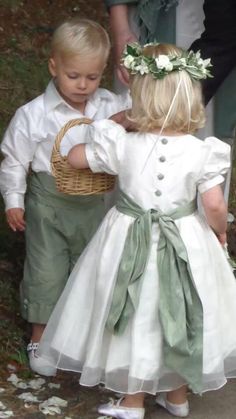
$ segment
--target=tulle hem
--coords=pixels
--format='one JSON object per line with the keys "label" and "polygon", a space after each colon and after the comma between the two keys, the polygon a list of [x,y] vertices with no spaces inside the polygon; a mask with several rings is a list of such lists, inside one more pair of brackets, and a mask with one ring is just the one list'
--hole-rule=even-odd
{"label": "tulle hem", "polygon": [[[185,380],[176,373],[164,371],[154,371],[147,377],[133,377],[129,367],[120,368],[107,372],[104,368],[98,367],[90,367],[86,366],[81,362],[72,359],[65,356],[61,356],[57,363],[52,362],[52,357],[43,355],[43,359],[47,360],[52,365],[61,370],[75,372],[80,374],[80,384],[87,387],[92,387],[100,384],[104,385],[106,389],[119,393],[132,394],[143,392],[148,394],[155,395],[160,392],[165,392],[177,389],[178,388],[185,384],[188,385]],[[227,382],[228,379],[236,378],[236,359],[234,355],[233,357],[228,357],[225,361],[223,370],[214,371],[209,374],[203,374],[202,379],[202,389],[200,394],[208,391],[217,390],[224,386]]]}

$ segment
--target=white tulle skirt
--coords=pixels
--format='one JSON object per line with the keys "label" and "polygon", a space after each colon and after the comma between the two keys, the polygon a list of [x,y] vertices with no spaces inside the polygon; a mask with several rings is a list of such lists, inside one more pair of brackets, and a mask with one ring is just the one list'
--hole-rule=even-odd
{"label": "white tulle skirt", "polygon": [[[152,247],[146,272],[142,280],[139,304],[123,335],[112,335],[105,327],[119,264],[129,225],[133,220],[129,216],[119,213],[116,209],[112,208],[77,263],[50,319],[39,346],[38,355],[60,369],[81,372],[80,381],[82,385],[93,386],[99,383],[104,383],[106,387],[117,392],[126,393],[146,392],[152,394],[177,388],[185,383],[182,377],[164,367],[162,350],[163,337],[158,314],[159,298],[159,282],[156,258],[159,230],[158,225],[153,225]],[[230,267],[222,249],[214,234],[204,221],[196,214],[175,221],[187,248],[193,277],[203,306],[204,316],[202,391],[217,389],[225,384],[228,377],[236,377],[236,283]]]}

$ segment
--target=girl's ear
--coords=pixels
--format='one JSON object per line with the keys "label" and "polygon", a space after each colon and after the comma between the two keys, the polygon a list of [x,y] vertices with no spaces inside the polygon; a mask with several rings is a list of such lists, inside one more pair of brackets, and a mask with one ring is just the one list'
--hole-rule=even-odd
{"label": "girl's ear", "polygon": [[52,58],[50,58],[48,62],[48,68],[50,73],[52,77],[56,77],[57,76],[56,67],[55,60]]}

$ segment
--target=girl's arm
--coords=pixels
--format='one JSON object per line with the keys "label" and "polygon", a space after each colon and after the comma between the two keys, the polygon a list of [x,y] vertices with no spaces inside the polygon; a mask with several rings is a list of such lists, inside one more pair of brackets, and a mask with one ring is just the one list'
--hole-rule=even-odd
{"label": "girl's arm", "polygon": [[85,144],[80,144],[73,147],[72,148],[69,152],[67,158],[69,163],[73,168],[78,169],[84,169],[89,167],[88,162],[86,157],[85,148]]}
{"label": "girl's arm", "polygon": [[201,194],[201,198],[203,207],[205,212],[206,219],[218,238],[221,243],[226,241],[227,217],[227,205],[224,199],[223,193],[220,185],[218,185]]}

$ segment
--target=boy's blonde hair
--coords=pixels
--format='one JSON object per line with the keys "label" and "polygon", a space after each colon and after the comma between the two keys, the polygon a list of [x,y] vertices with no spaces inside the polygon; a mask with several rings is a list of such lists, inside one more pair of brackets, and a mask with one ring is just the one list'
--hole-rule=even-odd
{"label": "boy's blonde hair", "polygon": [[[182,133],[191,133],[204,126],[205,120],[205,112],[203,104],[201,86],[200,82],[192,79],[186,71],[182,70],[180,71],[174,71],[165,76],[161,79],[155,79],[151,74],[141,75],[139,74],[131,75],[130,86],[133,104],[132,109],[128,114],[128,118],[133,122],[138,130],[143,132],[155,129],[161,129],[171,106],[170,113],[165,124],[164,129]],[[160,55],[171,55],[180,56],[183,51],[174,45],[164,44],[152,45],[150,44],[143,49],[143,55],[149,56],[157,58]]]}
{"label": "boy's blonde hair", "polygon": [[51,55],[53,56],[57,54],[65,56],[81,55],[83,56],[92,55],[96,57],[101,56],[102,60],[107,61],[111,46],[109,37],[105,29],[101,25],[94,21],[83,18],[74,18],[64,22],[56,29],[53,35],[51,45]]}

